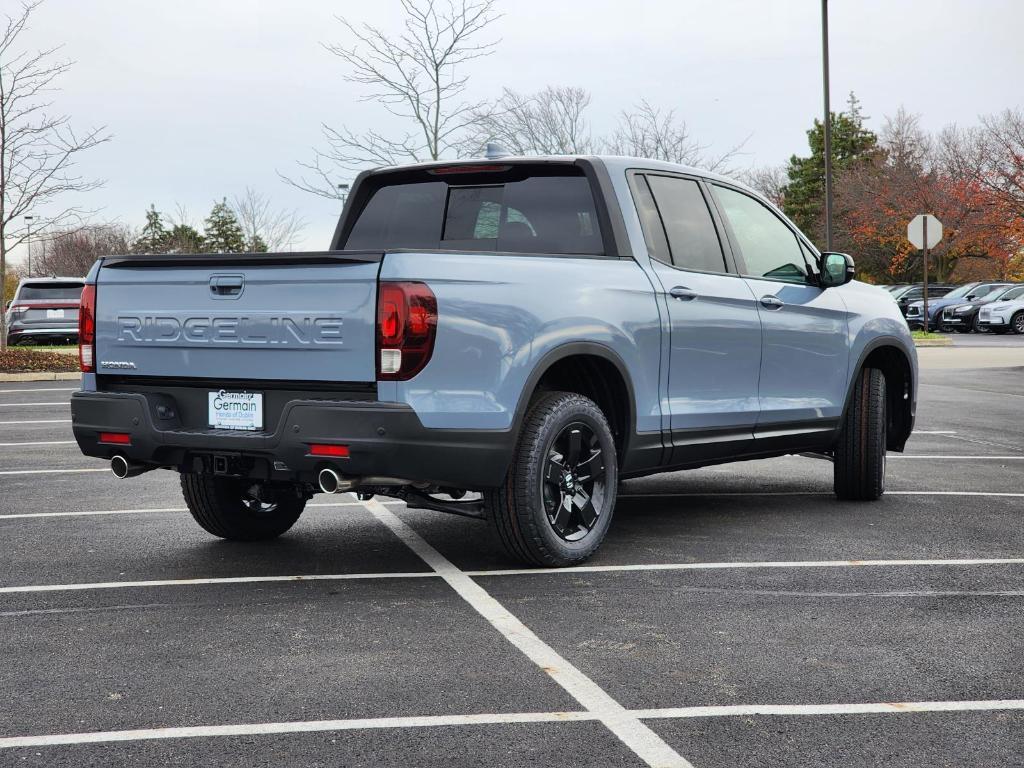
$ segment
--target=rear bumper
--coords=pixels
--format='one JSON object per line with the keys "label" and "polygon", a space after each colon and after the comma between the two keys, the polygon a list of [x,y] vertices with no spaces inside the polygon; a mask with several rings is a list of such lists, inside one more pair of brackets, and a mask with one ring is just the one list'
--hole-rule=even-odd
{"label": "rear bumper", "polygon": [[[166,414],[167,398],[147,393],[75,392],[71,400],[73,432],[84,455],[107,459],[119,454],[135,462],[176,468],[182,471],[212,471],[214,457],[226,457],[229,473],[267,481],[316,483],[317,472],[328,466],[348,477],[388,477],[465,489],[478,489],[500,486],[512,454],[514,437],[510,431],[426,429],[408,405],[370,401],[291,400],[284,406],[274,432],[253,432],[181,428],[174,419],[160,420],[158,409]],[[340,459],[309,456],[309,444],[339,444],[349,447],[349,457]],[[99,443],[100,432],[129,433],[130,445],[115,445]]]}

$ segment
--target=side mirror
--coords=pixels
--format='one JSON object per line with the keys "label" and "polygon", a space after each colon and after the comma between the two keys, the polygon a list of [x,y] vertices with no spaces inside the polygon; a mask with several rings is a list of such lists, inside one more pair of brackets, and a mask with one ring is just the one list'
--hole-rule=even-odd
{"label": "side mirror", "polygon": [[832,252],[826,252],[822,254],[820,279],[822,287],[826,288],[844,285],[853,279],[855,272],[855,266],[853,258],[847,254]]}

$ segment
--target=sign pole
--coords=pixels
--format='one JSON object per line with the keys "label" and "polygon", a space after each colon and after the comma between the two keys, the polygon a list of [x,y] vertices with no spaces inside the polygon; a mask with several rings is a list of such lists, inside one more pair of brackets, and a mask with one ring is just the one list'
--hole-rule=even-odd
{"label": "sign pole", "polygon": [[823,95],[824,107],[823,127],[824,131],[825,206],[825,223],[826,251],[833,251],[833,229],[832,225],[833,211],[833,193],[831,136],[832,130],[830,113],[828,23],[828,0],[822,0],[821,6],[822,24]]}
{"label": "sign pole", "polygon": [[928,237],[928,218],[926,215],[923,220],[923,294],[923,329],[926,334],[928,331],[928,324],[929,320],[928,307],[928,262],[929,258]]}

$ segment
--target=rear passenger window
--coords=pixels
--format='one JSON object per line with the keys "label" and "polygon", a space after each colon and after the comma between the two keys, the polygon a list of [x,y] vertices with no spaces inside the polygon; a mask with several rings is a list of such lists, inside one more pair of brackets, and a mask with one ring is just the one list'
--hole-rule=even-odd
{"label": "rear passenger window", "polygon": [[689,179],[648,174],[648,181],[663,223],[673,264],[678,268],[712,272],[725,272],[726,268],[723,252],[710,211],[697,182]]}
{"label": "rear passenger window", "polygon": [[519,178],[501,183],[459,184],[457,177],[469,174],[452,174],[452,180],[444,182],[406,183],[383,186],[375,192],[359,216],[344,246],[348,249],[412,248],[533,253],[603,255],[604,247],[589,181],[583,175],[539,175],[522,177],[522,169],[514,169]]}

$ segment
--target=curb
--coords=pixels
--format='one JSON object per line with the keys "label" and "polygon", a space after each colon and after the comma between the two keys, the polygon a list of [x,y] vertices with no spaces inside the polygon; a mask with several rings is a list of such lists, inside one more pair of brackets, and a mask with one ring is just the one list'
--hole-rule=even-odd
{"label": "curb", "polygon": [[39,372],[27,372],[23,373],[0,373],[0,382],[21,382],[44,381],[76,381],[81,379],[81,372],[59,372],[55,373]]}
{"label": "curb", "polygon": [[921,348],[926,347],[953,347],[952,339],[947,338],[941,339],[926,340],[918,339],[914,340],[915,347]]}

